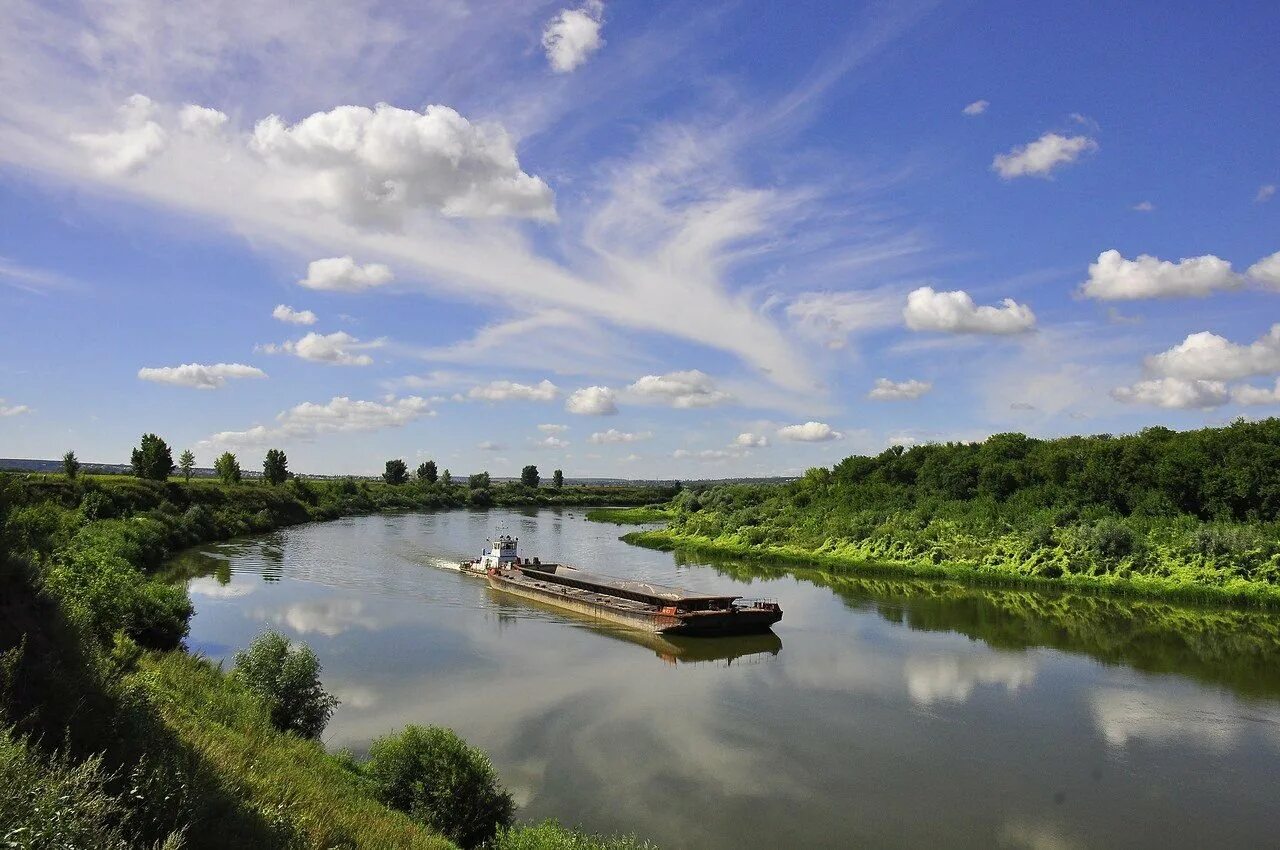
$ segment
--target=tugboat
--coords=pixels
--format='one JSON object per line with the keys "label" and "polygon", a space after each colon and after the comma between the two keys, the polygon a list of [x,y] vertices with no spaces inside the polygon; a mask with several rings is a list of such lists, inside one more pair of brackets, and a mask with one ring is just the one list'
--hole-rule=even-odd
{"label": "tugboat", "polygon": [[652,633],[709,636],[766,633],[782,616],[781,608],[775,600],[749,600],[733,595],[702,594],[680,588],[586,572],[572,567],[519,559],[516,539],[502,535],[480,558],[460,564],[461,571],[473,574],[483,573],[493,589],[583,615]]}

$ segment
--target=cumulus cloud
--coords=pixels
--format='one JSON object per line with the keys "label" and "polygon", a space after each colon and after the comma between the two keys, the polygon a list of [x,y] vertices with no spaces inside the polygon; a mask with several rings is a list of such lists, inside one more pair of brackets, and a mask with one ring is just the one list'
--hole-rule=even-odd
{"label": "cumulus cloud", "polygon": [[568,430],[568,425],[549,423],[538,424],[537,428],[544,433],[549,434],[557,434],[562,433]]}
{"label": "cumulus cloud", "polygon": [[965,106],[962,111],[965,116],[971,117],[980,115],[986,112],[990,104],[986,99],[980,99]]}
{"label": "cumulus cloud", "polygon": [[360,265],[350,256],[314,260],[309,263],[307,276],[298,281],[299,285],[315,290],[350,292],[358,292],[384,285],[392,281],[395,277],[388,266],[378,263]]}
{"label": "cumulus cloud", "polygon": [[1155,205],[1147,199],[1136,204],[1131,208],[1135,211],[1144,212],[1151,212],[1155,210]]}
{"label": "cumulus cloud", "polygon": [[868,394],[868,398],[875,400],[908,400],[918,398],[929,392],[932,388],[932,383],[913,379],[900,382],[895,382],[886,378],[878,378],[874,387]]}
{"label": "cumulus cloud", "polygon": [[527,385],[504,380],[498,380],[470,388],[466,397],[477,400],[494,401],[524,400],[529,401],[551,401],[559,396],[559,388],[549,380],[544,380],[535,385]]}
{"label": "cumulus cloud", "polygon": [[779,439],[798,442],[823,442],[841,439],[843,434],[832,429],[828,424],[814,421],[810,421],[803,424],[795,424],[781,427],[777,430],[776,434]]}
{"label": "cumulus cloud", "polygon": [[276,426],[270,427],[259,425],[243,431],[223,431],[213,435],[203,443],[210,446],[256,446],[287,440],[305,440],[332,433],[372,431],[403,426],[431,413],[428,402],[416,395],[398,399],[392,397],[380,402],[353,400],[347,397],[335,397],[325,404],[305,402],[278,414]]}
{"label": "cumulus cloud", "polygon": [[290,354],[306,360],[344,366],[367,366],[373,364],[373,358],[362,351],[383,346],[382,340],[363,342],[343,331],[338,331],[327,335],[311,332],[299,340],[261,346],[261,350],[269,354]]}
{"label": "cumulus cloud", "polygon": [[907,327],[912,330],[1001,335],[1018,334],[1035,328],[1036,318],[1031,308],[1007,298],[998,306],[977,306],[970,295],[963,290],[939,292],[927,286],[918,288],[909,294],[903,315]]}
{"label": "cumulus cloud", "polygon": [[1229,262],[1212,255],[1181,259],[1176,263],[1143,254],[1132,260],[1125,259],[1119,251],[1112,249],[1103,252],[1089,267],[1089,278],[1081,287],[1081,295],[1102,300],[1130,300],[1163,297],[1204,297],[1215,291],[1235,289],[1242,285],[1244,279],[1233,271]]}
{"label": "cumulus cloud", "polygon": [[1246,385],[1235,387],[1232,391],[1232,400],[1240,404],[1249,405],[1265,405],[1280,404],[1280,379],[1277,380],[1273,388],[1263,388]]}
{"label": "cumulus cloud", "polygon": [[606,444],[629,443],[647,440],[653,437],[652,432],[623,432],[612,428],[603,432],[596,432],[590,435],[588,441],[593,444]]}
{"label": "cumulus cloud", "polygon": [[592,386],[576,390],[566,399],[565,410],[570,413],[582,415],[612,415],[617,414],[616,395],[609,387]]}
{"label": "cumulus cloud", "polygon": [[297,311],[288,305],[280,304],[275,307],[272,313],[273,318],[286,323],[302,325],[311,325],[316,323],[318,319],[315,313],[310,310]]}
{"label": "cumulus cloud", "polygon": [[20,404],[18,405],[12,405],[6,404],[6,399],[0,398],[0,417],[9,417],[29,414],[33,412],[29,406]]}
{"label": "cumulus cloud", "polygon": [[238,363],[199,364],[192,363],[169,367],[145,367],[138,370],[137,377],[145,381],[206,390],[221,389],[230,379],[259,378],[268,377],[261,369]]}
{"label": "cumulus cloud", "polygon": [[550,449],[560,449],[568,447],[570,445],[569,441],[564,440],[558,437],[552,435],[535,442],[535,447]]}
{"label": "cumulus cloud", "polygon": [[1230,397],[1226,384],[1220,381],[1202,380],[1193,380],[1175,377],[1166,377],[1138,382],[1131,386],[1115,388],[1111,393],[1113,398],[1123,403],[1150,405],[1170,409],[1210,409],[1226,403]]}
{"label": "cumulus cloud", "polygon": [[769,443],[768,439],[765,435],[761,435],[748,432],[742,432],[734,439],[734,445],[745,448],[760,448],[767,447]]}
{"label": "cumulus cloud", "polygon": [[692,370],[671,372],[663,375],[645,375],[627,387],[629,392],[647,399],[658,400],[677,408],[691,408],[712,406],[730,400],[729,394],[718,390],[710,376],[696,369]]}
{"label": "cumulus cloud", "polygon": [[832,349],[845,348],[849,336],[857,332],[890,325],[896,320],[900,302],[900,295],[886,290],[868,291],[820,292],[803,292],[787,305],[785,314],[799,334]]}
{"label": "cumulus cloud", "polygon": [[995,155],[991,166],[1003,179],[1008,180],[1024,176],[1036,176],[1047,177],[1056,167],[1075,162],[1084,154],[1097,150],[1098,146],[1095,140],[1085,136],[1064,136],[1050,131],[1027,145],[1015,147],[1006,153]]}
{"label": "cumulus cloud", "polygon": [[124,175],[136,172],[162,152],[168,144],[168,134],[155,119],[156,107],[149,97],[135,93],[118,109],[122,129],[97,133],[80,133],[72,135],[72,140],[90,154],[94,164],[101,172],[112,175]]}
{"label": "cumulus cloud", "polygon": [[553,192],[543,180],[522,171],[511,139],[502,127],[473,124],[451,107],[430,104],[420,113],[379,103],[375,108],[348,105],[316,113],[291,126],[274,114],[256,124],[250,146],[267,160],[296,171],[297,200],[311,203],[358,222],[399,224],[409,212],[423,210],[454,217],[514,216],[550,221],[556,218]]}
{"label": "cumulus cloud", "polygon": [[1247,345],[1236,344],[1212,332],[1194,333],[1186,337],[1182,343],[1160,354],[1146,358],[1144,364],[1149,371],[1158,375],[1183,379],[1226,380],[1280,373],[1280,322],[1259,339]]}
{"label": "cumulus cloud", "polygon": [[542,37],[542,44],[550,67],[557,73],[568,73],[585,63],[589,57],[604,45],[601,31],[603,24],[603,4],[597,0],[590,0],[578,9],[564,9],[546,25]]}
{"label": "cumulus cloud", "polygon": [[1248,268],[1246,274],[1252,281],[1280,291],[1280,251],[1260,260]]}
{"label": "cumulus cloud", "polygon": [[1263,203],[1269,200],[1276,194],[1277,188],[1274,184],[1265,184],[1259,188],[1255,196],[1255,203]]}
{"label": "cumulus cloud", "polygon": [[179,124],[184,131],[197,135],[211,135],[218,132],[228,121],[228,116],[219,110],[188,103],[179,112]]}
{"label": "cumulus cloud", "polygon": [[506,449],[506,445],[501,443],[490,441],[483,441],[477,444],[477,448],[483,451],[501,451]]}

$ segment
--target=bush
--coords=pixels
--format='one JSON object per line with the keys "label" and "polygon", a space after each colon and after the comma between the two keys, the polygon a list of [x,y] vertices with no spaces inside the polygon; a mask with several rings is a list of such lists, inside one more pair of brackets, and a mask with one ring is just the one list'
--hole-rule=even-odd
{"label": "bush", "polygon": [[291,648],[289,640],[279,633],[268,631],[256,638],[248,649],[236,655],[233,674],[268,705],[273,725],[282,731],[293,732],[305,738],[318,739],[340,700],[323,690],[319,679],[321,666],[311,649],[304,644]]}
{"label": "bush", "polygon": [[489,760],[480,750],[471,747],[451,730],[439,727],[422,727],[410,725],[398,734],[380,738],[372,744],[365,772],[381,801],[435,828],[466,849],[476,847],[494,838],[499,830],[510,825],[514,814],[514,801],[503,789]]}
{"label": "bush", "polygon": [[547,820],[535,825],[522,825],[503,830],[489,846],[494,850],[655,850],[655,845],[632,836],[617,836],[607,837],[579,832],[562,826],[553,820]]}

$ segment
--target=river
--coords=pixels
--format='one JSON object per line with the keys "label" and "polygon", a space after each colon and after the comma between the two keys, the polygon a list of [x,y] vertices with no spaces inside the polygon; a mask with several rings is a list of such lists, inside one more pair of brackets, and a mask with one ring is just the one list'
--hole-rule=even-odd
{"label": "river", "polygon": [[[311,644],[324,665],[323,682],[343,700],[325,734],[326,746],[362,752],[372,739],[410,723],[447,725],[489,753],[526,821],[550,817],[594,831],[635,833],[666,848],[1020,847],[1041,850],[1100,847],[1263,847],[1280,843],[1280,615],[1027,591],[968,588],[952,582],[801,577],[741,564],[707,565],[621,543],[617,526],[587,522],[579,509],[496,510],[352,517],[199,548],[177,558],[196,608],[188,646],[214,659],[228,659],[266,627]],[[604,627],[504,596],[446,566],[479,552],[487,536],[499,531],[520,537],[521,554],[701,590],[778,599],[785,613],[773,636],[672,641]]]}

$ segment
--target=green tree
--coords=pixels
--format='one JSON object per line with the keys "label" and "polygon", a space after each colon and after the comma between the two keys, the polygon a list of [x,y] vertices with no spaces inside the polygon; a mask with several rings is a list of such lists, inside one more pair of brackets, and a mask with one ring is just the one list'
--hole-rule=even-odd
{"label": "green tree", "polygon": [[407,465],[403,459],[395,459],[386,461],[383,478],[386,483],[393,485],[400,485],[406,483],[408,479]]}
{"label": "green tree", "polygon": [[409,725],[402,732],[374,740],[370,748],[370,758],[363,768],[377,796],[384,804],[400,810],[433,827],[464,848],[474,848],[492,839],[499,830],[512,824],[515,806],[511,795],[504,790],[494,768],[484,753],[470,746],[453,731],[442,727],[424,727]]}
{"label": "green tree", "polygon": [[291,646],[287,638],[273,630],[259,635],[246,650],[236,654],[232,674],[265,702],[269,709],[273,725],[282,731],[293,732],[305,738],[319,739],[339,700],[323,689],[319,677],[322,668],[313,651],[305,644]]}
{"label": "green tree", "polygon": [[175,469],[170,448],[164,440],[152,433],[142,435],[140,446],[132,450],[131,463],[133,474],[139,478],[162,481],[166,480]]}
{"label": "green tree", "polygon": [[438,478],[436,463],[432,459],[420,464],[416,471],[417,478],[422,481],[428,484],[435,484]]}
{"label": "green tree", "polygon": [[527,465],[523,467],[521,475],[521,482],[523,486],[534,488],[538,487],[540,480],[540,476],[536,465]]}
{"label": "green tree", "polygon": [[185,482],[189,483],[195,463],[195,457],[190,449],[183,451],[179,458],[178,468],[182,472]]}
{"label": "green tree", "polygon": [[485,472],[470,475],[468,481],[469,488],[473,490],[482,489],[488,489],[490,486],[490,475],[486,470]]}
{"label": "green tree", "polygon": [[561,469],[554,470],[552,482],[555,489],[562,489],[564,482],[564,476]]}
{"label": "green tree", "polygon": [[273,485],[281,484],[289,477],[287,457],[283,451],[278,449],[270,449],[266,453],[263,464],[263,476],[266,481]]}
{"label": "green tree", "polygon": [[452,476],[450,471],[446,468],[443,472],[441,477],[441,481],[446,488],[452,486]]}
{"label": "green tree", "polygon": [[235,454],[225,451],[215,462],[214,467],[217,474],[225,484],[239,483],[242,477],[241,468]]}
{"label": "green tree", "polygon": [[64,473],[68,479],[73,480],[77,477],[81,469],[81,464],[73,451],[67,451],[62,458]]}

